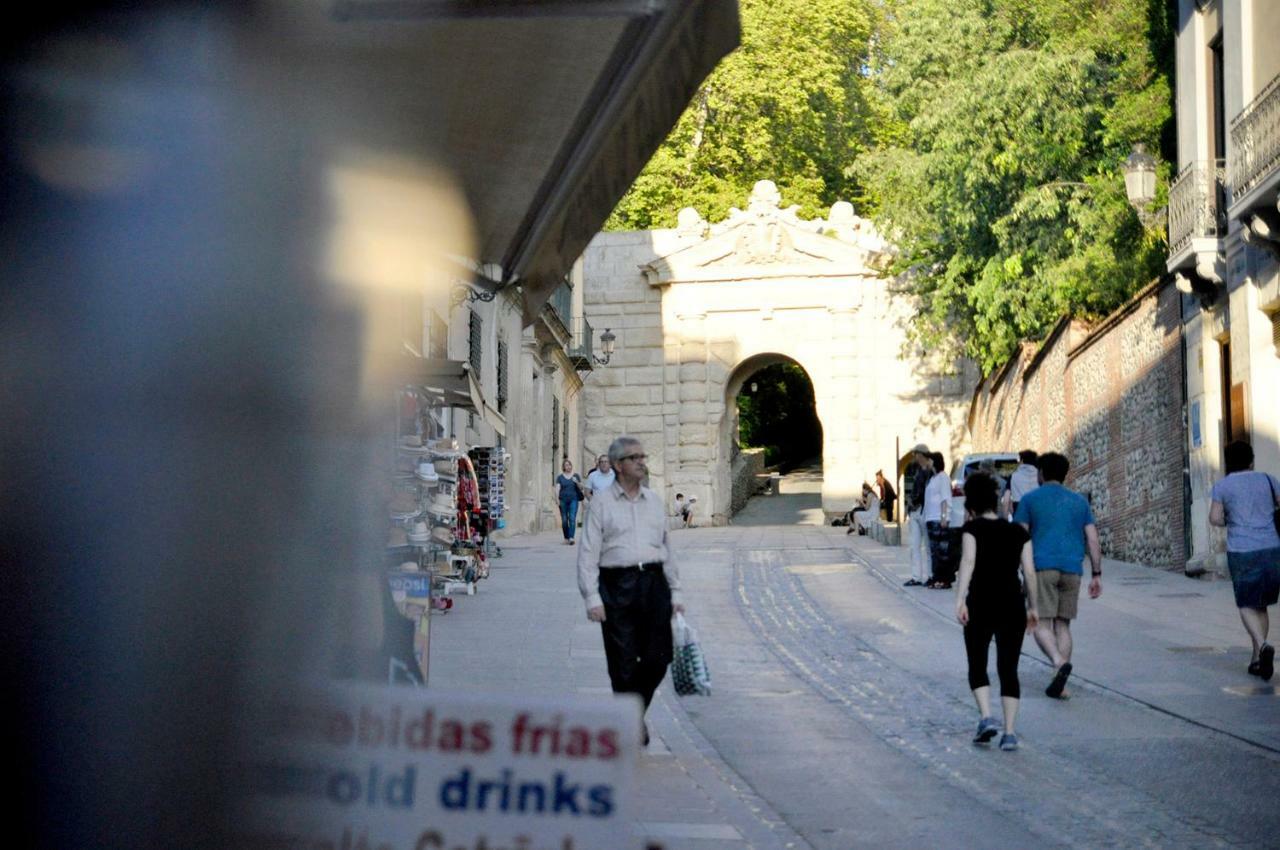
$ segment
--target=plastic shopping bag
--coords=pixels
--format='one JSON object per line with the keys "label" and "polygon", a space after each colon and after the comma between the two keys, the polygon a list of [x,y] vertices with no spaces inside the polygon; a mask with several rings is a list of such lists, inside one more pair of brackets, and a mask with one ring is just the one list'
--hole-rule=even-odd
{"label": "plastic shopping bag", "polygon": [[711,695],[711,678],[694,629],[688,624],[681,613],[677,613],[673,619],[673,634],[674,654],[671,666],[672,677],[676,693],[681,696],[698,695]]}

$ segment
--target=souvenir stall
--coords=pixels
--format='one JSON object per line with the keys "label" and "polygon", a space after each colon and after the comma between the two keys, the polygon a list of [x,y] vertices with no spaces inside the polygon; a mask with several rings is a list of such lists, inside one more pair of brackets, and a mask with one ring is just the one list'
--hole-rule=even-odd
{"label": "souvenir stall", "polygon": [[486,554],[492,557],[501,557],[501,549],[494,542],[491,532],[496,529],[505,527],[505,469],[508,456],[503,448],[499,447],[473,447],[469,453],[476,474],[479,496],[480,511],[483,519],[482,530]]}
{"label": "souvenir stall", "polygon": [[[470,397],[432,381],[420,386],[406,386],[399,391],[387,549],[388,582],[384,597],[385,651],[390,659],[389,678],[392,683],[425,684],[428,675],[430,613],[451,611],[454,593],[475,594],[478,581],[488,577],[488,559],[484,543],[488,531],[475,469],[460,440],[446,435],[451,407],[473,407]],[[467,377],[465,366],[457,365],[463,379]]]}

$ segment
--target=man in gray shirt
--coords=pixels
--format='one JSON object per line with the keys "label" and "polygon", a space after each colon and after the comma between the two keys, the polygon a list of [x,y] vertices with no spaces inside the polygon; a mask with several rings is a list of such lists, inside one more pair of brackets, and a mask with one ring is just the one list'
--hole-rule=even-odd
{"label": "man in gray shirt", "polygon": [[[623,436],[613,441],[608,454],[617,478],[609,487],[598,492],[589,507],[578,554],[578,583],[590,621],[601,623],[608,669],[613,692],[639,694],[646,710],[673,657],[671,619],[674,612],[683,611],[678,567],[669,542],[665,506],[659,497],[642,483],[648,473],[643,445],[634,438]],[[648,729],[643,727],[644,744],[649,742]]]}

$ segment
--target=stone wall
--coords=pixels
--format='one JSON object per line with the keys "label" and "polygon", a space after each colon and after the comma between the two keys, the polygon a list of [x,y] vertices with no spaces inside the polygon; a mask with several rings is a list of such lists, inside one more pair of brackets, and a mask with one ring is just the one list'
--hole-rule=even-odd
{"label": "stone wall", "polygon": [[974,451],[1016,451],[1024,448],[1065,452],[1073,465],[1067,484],[1090,498],[1106,557],[1167,568],[1182,568],[1187,558],[1184,530],[1182,354],[1180,336],[1180,295],[1172,285],[1156,283],[1092,328],[1063,320],[1038,349],[1027,344],[1013,360],[987,378],[976,392],[969,422]]}
{"label": "stone wall", "polygon": [[731,513],[735,514],[743,508],[750,497],[756,494],[760,485],[759,476],[765,472],[765,450],[761,448],[742,449],[732,463],[732,484]]}

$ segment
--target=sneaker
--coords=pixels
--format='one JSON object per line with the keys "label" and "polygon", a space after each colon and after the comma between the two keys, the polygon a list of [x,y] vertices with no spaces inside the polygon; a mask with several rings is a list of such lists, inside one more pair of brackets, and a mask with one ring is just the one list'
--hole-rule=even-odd
{"label": "sneaker", "polygon": [[1006,733],[1002,735],[999,744],[999,749],[1008,752],[1016,751],[1019,747],[1017,736],[1013,733]]}
{"label": "sneaker", "polygon": [[1272,677],[1274,673],[1274,661],[1275,651],[1274,647],[1268,644],[1263,646],[1259,655],[1259,670],[1258,675],[1265,681],[1269,681]]}
{"label": "sneaker", "polygon": [[976,733],[973,739],[973,744],[987,744],[995,737],[999,730],[999,725],[993,717],[982,717],[979,722]]}
{"label": "sneaker", "polygon": [[923,583],[913,578],[905,582],[903,586],[905,587],[922,586]]}

